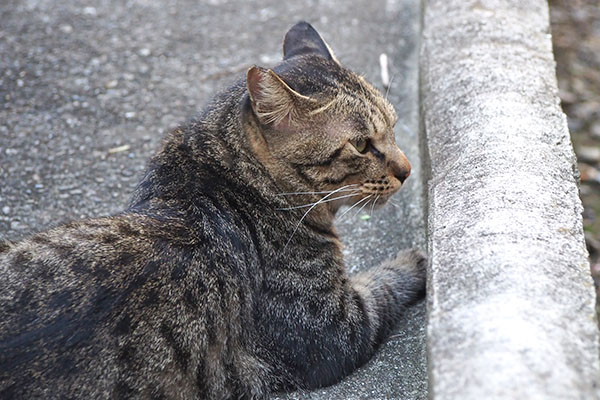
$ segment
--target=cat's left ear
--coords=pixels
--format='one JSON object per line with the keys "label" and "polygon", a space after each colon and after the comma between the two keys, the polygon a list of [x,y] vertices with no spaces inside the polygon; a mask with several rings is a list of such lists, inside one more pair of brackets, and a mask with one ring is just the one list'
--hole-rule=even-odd
{"label": "cat's left ear", "polygon": [[292,27],[286,34],[284,39],[283,50],[284,60],[286,60],[299,55],[312,54],[318,55],[326,59],[334,61],[339,64],[340,64],[338,60],[329,46],[315,29],[307,22],[301,21]]}
{"label": "cat's left ear", "polygon": [[302,116],[306,114],[314,103],[314,100],[295,91],[288,85],[272,70],[253,66],[247,72],[247,77],[246,82],[252,108],[259,121],[264,125],[268,125],[272,124],[276,129],[282,130],[286,130],[297,125]]}

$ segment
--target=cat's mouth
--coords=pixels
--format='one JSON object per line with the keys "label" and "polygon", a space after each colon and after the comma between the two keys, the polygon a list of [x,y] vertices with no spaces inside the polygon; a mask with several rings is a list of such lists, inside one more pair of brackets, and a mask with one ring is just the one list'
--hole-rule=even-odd
{"label": "cat's mouth", "polygon": [[371,210],[378,209],[387,203],[390,198],[404,185],[398,180],[384,176],[377,179],[373,179],[358,183],[345,185],[334,190],[330,190],[322,193],[327,193],[318,203],[327,203],[329,209],[333,214],[337,214],[338,210],[343,207],[349,207],[338,216],[343,215],[352,210],[356,210],[356,214],[360,213],[363,209]]}
{"label": "cat's mouth", "polygon": [[383,204],[394,194],[402,187],[402,183],[395,179],[391,179],[386,176],[383,176],[378,179],[369,180],[360,185],[361,194],[363,198],[371,196],[378,199],[377,203]]}
{"label": "cat's mouth", "polygon": [[387,176],[382,176],[377,179],[371,179],[364,182],[360,187],[360,188],[363,193],[368,195],[373,194],[381,194],[394,193],[402,186],[399,182],[396,184],[392,183]]}
{"label": "cat's mouth", "polygon": [[340,217],[353,210],[358,214],[365,209],[372,211],[381,207],[386,204],[391,197],[403,186],[398,182],[393,183],[384,178],[376,180],[371,180],[359,185],[347,185],[351,187],[346,189],[341,188],[337,190],[347,190],[349,193],[340,196],[329,203],[330,207],[335,214],[343,205],[349,207],[339,215]]}
{"label": "cat's mouth", "polygon": [[391,188],[387,190],[379,191],[381,190],[369,191],[364,191],[360,199],[373,204],[373,208],[377,209],[382,206],[385,205],[388,200],[399,190],[400,186],[399,184],[397,187]]}

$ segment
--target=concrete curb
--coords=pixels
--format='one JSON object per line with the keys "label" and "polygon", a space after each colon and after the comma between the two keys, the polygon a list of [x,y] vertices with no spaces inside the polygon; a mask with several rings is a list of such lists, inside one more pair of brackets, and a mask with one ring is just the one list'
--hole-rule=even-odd
{"label": "concrete curb", "polygon": [[598,331],[594,309],[595,298],[583,235],[576,163],[564,115],[560,108],[554,68],[547,3],[542,0],[521,1],[517,0],[430,0],[425,2],[423,43],[421,53],[422,118],[427,144],[425,156],[430,162],[428,233],[431,264],[428,286],[428,316],[429,394],[432,399],[592,399],[598,397],[599,368]]}

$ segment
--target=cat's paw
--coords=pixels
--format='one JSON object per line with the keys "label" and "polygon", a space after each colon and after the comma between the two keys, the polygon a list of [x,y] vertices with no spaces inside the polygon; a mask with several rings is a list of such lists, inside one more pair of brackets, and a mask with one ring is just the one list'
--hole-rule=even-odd
{"label": "cat's paw", "polygon": [[422,251],[418,249],[405,249],[398,252],[395,258],[393,259],[392,264],[397,267],[402,268],[416,275],[421,276],[425,276],[427,267],[427,258],[426,254]]}
{"label": "cat's paw", "polygon": [[422,298],[425,293],[427,258],[424,252],[414,249],[400,251],[395,258],[389,259],[378,266],[359,273],[352,277],[355,288],[361,290],[365,289],[377,298],[389,298],[388,295],[392,293],[397,305],[409,305]]}
{"label": "cat's paw", "polygon": [[427,266],[428,262],[426,254],[422,251],[417,249],[406,249],[397,253],[396,257],[389,262],[390,266],[410,280],[412,288],[418,291],[424,291],[426,284]]}

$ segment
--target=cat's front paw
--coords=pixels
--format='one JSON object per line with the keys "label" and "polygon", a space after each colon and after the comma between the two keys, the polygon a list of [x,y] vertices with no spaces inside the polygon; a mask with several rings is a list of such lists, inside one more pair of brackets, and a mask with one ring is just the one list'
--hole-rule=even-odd
{"label": "cat's front paw", "polygon": [[423,251],[416,249],[406,249],[398,252],[395,258],[390,261],[390,266],[391,266],[407,278],[411,282],[412,289],[420,292],[425,291],[428,259],[426,255]]}

